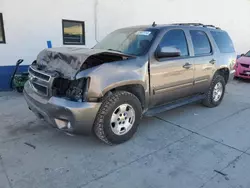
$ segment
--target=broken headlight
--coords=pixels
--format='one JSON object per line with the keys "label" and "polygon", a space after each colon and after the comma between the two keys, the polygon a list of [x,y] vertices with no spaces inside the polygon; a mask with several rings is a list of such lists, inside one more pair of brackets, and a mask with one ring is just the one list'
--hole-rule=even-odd
{"label": "broken headlight", "polygon": [[84,101],[85,97],[85,90],[87,89],[86,87],[86,83],[87,79],[83,78],[81,79],[80,79],[72,81],[71,82],[69,85],[69,87],[66,91],[66,97],[73,101],[77,101],[80,102]]}
{"label": "broken headlight", "polygon": [[87,95],[90,79],[91,78],[83,78],[76,80],[70,80],[62,78],[56,78],[54,81],[52,91],[52,95],[54,96],[63,97],[73,101],[84,102],[82,101],[87,101]]}

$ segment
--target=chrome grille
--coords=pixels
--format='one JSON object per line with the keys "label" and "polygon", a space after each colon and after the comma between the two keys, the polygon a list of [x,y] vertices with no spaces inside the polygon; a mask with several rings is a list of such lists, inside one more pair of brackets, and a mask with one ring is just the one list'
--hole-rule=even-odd
{"label": "chrome grille", "polygon": [[36,91],[39,93],[47,96],[48,94],[48,88],[47,87],[34,82],[32,83],[31,83],[33,87],[35,90]]}
{"label": "chrome grille", "polygon": [[37,70],[31,66],[29,68],[29,79],[30,83],[34,90],[36,92],[41,95],[48,96],[49,96],[49,88],[51,87],[51,83],[53,80],[51,76],[50,75],[38,70]]}
{"label": "chrome grille", "polygon": [[36,70],[31,67],[29,67],[29,73],[36,77],[37,78],[41,79],[45,81],[48,81],[49,83],[49,81],[51,77],[51,76],[41,72],[41,71]]}

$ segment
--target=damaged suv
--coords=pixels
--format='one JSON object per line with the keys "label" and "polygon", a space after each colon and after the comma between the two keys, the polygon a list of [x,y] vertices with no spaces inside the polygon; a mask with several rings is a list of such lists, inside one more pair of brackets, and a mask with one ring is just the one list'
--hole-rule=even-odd
{"label": "damaged suv", "polygon": [[30,109],[40,118],[45,120],[55,127],[69,133],[93,133],[101,140],[108,144],[118,144],[126,141],[132,137],[136,131],[143,115],[150,116],[186,104],[200,100],[205,106],[212,107],[218,106],[223,98],[226,84],[234,75],[234,66],[236,59],[235,51],[231,40],[227,33],[219,28],[209,25],[189,23],[189,24],[156,25],[125,28],[114,31],[92,49],[76,48],[55,48],[43,50],[29,68],[30,80],[25,84],[24,95]]}

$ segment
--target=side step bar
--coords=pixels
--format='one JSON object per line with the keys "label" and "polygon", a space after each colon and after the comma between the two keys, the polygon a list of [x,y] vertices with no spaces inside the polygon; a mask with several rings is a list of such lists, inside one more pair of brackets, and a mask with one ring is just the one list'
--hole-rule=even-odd
{"label": "side step bar", "polygon": [[166,104],[166,105],[159,106],[148,110],[144,115],[144,116],[151,117],[162,112],[169,110],[185,105],[199,101],[205,98],[205,95],[197,95],[187,98],[183,99],[179,99],[179,100]]}

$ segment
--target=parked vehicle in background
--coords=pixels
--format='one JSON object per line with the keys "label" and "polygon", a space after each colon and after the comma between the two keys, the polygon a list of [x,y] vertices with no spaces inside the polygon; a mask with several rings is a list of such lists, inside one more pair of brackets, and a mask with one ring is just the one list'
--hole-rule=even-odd
{"label": "parked vehicle in background", "polygon": [[233,44],[227,32],[211,25],[189,23],[183,24],[140,26],[120,29],[111,33],[92,49],[72,48],[58,48],[46,49],[39,54],[36,61],[29,67],[30,79],[25,85],[24,95],[30,109],[39,117],[45,120],[55,127],[64,131],[72,133],[94,133],[99,139],[108,144],[118,144],[126,141],[134,135],[140,122],[142,115],[151,116],[164,111],[199,100],[207,107],[217,107],[221,102],[225,92],[225,86],[234,75],[234,67],[236,60],[236,56]]}
{"label": "parked vehicle in background", "polygon": [[235,77],[238,78],[243,78],[250,79],[250,52],[249,50],[246,54],[242,54],[240,58],[237,59],[235,66]]}

